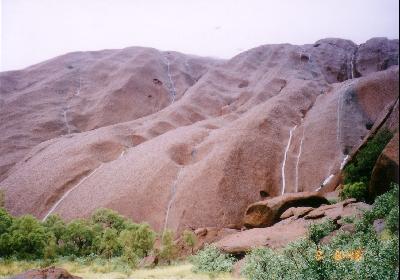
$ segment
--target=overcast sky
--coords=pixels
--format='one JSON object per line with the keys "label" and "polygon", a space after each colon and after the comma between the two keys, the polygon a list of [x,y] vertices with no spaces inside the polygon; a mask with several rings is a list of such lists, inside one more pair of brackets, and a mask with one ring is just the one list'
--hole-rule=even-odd
{"label": "overcast sky", "polygon": [[242,51],[262,44],[283,43],[301,44],[312,43],[319,39],[329,37],[338,37],[350,39],[357,43],[361,43],[372,37],[381,36],[398,39],[399,0],[217,0],[36,0],[1,0],[1,64],[1,71],[19,69],[62,54],[73,51],[94,50],[135,46],[144,46],[214,57],[229,58]]}

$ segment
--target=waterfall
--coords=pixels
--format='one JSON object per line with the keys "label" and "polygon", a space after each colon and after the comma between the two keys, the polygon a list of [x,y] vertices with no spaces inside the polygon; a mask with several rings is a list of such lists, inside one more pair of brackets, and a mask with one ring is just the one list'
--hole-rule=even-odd
{"label": "waterfall", "polygon": [[288,142],[286,148],[285,147],[284,157],[281,170],[282,178],[281,177],[282,183],[282,190],[281,195],[283,195],[285,191],[286,182],[285,181],[285,168],[287,157],[287,155],[291,142],[293,131],[296,129],[297,125],[296,125],[290,129],[289,133],[289,137]]}
{"label": "waterfall", "polygon": [[340,144],[341,138],[341,120],[340,118],[342,106],[342,95],[343,94],[339,93],[337,109],[337,129],[336,133],[337,137],[337,143],[340,150],[341,150],[341,142]]}
{"label": "waterfall", "polygon": [[167,206],[166,214],[164,223],[164,227],[163,231],[164,233],[167,228],[168,224],[169,214],[173,201],[174,203],[176,191],[178,181],[182,170],[183,168],[182,165],[178,171],[176,178],[172,184],[171,190],[171,194],[170,199]]}
{"label": "waterfall", "polygon": [[[298,184],[299,166],[300,158],[301,156],[303,143],[304,139],[305,131],[305,127],[303,127],[303,131],[301,141],[300,140],[299,152],[297,156],[296,162],[295,173],[296,180],[295,184],[295,192],[298,192]],[[303,122],[303,119],[302,120]]]}
{"label": "waterfall", "polygon": [[43,223],[54,211],[63,200],[74,190],[78,187],[85,181],[93,175],[103,164],[101,164],[96,168],[89,174],[80,180],[76,185],[66,192],[64,194],[53,206],[48,212],[42,220]]}
{"label": "waterfall", "polygon": [[67,133],[69,134],[71,133],[71,129],[69,123],[68,124],[67,113],[67,109],[64,109],[63,112],[64,122],[67,128]]}
{"label": "waterfall", "polygon": [[167,67],[167,73],[169,81],[169,89],[171,97],[171,104],[175,101],[176,95],[176,91],[174,83],[172,77],[170,69],[170,63],[167,56],[163,59],[164,63]]}
{"label": "waterfall", "polygon": [[349,155],[346,155],[341,163],[340,168],[340,170],[343,170],[344,166],[346,165],[349,158]]}
{"label": "waterfall", "polygon": [[354,54],[352,54],[350,64],[351,75],[351,79],[354,79],[354,75],[355,77],[354,72]]}
{"label": "waterfall", "polygon": [[76,92],[75,96],[76,96],[80,95],[81,87],[81,78],[79,75],[79,85]]}

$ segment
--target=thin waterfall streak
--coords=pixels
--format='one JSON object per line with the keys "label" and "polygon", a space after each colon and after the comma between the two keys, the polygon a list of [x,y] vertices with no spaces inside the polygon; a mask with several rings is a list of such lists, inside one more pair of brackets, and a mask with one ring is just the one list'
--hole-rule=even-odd
{"label": "thin waterfall streak", "polygon": [[173,81],[172,76],[170,69],[170,63],[167,57],[165,57],[164,64],[166,64],[167,68],[167,74],[169,81],[169,90],[171,97],[171,104],[175,101],[176,95],[176,89]]}
{"label": "thin waterfall streak", "polygon": [[169,201],[167,207],[164,224],[163,231],[164,232],[166,231],[168,224],[168,222],[170,210],[175,199],[176,190],[177,186],[183,167],[180,167],[180,168],[177,174],[176,178],[173,183],[172,186],[171,192],[171,196]]}
{"label": "thin waterfall streak", "polygon": [[290,129],[289,133],[289,137],[287,145],[285,149],[284,156],[284,157],[281,170],[282,178],[281,177],[282,183],[282,190],[281,195],[283,195],[285,191],[286,184],[285,179],[285,167],[287,158],[287,154],[290,147],[293,131],[296,129],[297,125],[296,125]]}
{"label": "thin waterfall streak", "polygon": [[64,194],[53,206],[48,212],[42,220],[43,223],[54,211],[63,200],[74,190],[78,187],[85,181],[91,177],[103,164],[101,164],[96,168],[89,174],[80,180],[76,185],[66,192]]}
{"label": "thin waterfall streak", "polygon": [[64,122],[67,128],[67,133],[69,134],[71,133],[71,129],[69,124],[68,122],[67,115],[67,111],[65,108],[63,112]]}
{"label": "thin waterfall streak", "polygon": [[298,153],[296,161],[295,174],[296,179],[295,192],[298,192],[298,183],[299,167],[300,158],[301,156],[303,143],[305,131],[305,126],[303,129],[302,137],[300,142],[299,153]]}

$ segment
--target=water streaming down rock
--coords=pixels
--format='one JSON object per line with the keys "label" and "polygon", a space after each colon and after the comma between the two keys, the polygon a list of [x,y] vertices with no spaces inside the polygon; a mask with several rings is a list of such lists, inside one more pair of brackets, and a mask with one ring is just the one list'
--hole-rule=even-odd
{"label": "water streaming down rock", "polygon": [[346,155],[341,163],[340,168],[340,170],[344,170],[343,169],[347,163],[348,159],[349,159],[349,155]]}
{"label": "water streaming down rock", "polygon": [[95,174],[97,170],[103,166],[103,164],[101,164],[90,173],[86,176],[81,179],[76,185],[66,192],[63,195],[53,206],[47,213],[43,219],[42,218],[43,223],[54,211],[63,200],[74,190],[78,187],[85,181],[89,178],[94,174]]}
{"label": "water streaming down rock", "polygon": [[64,109],[63,112],[64,123],[65,123],[67,130],[67,134],[70,134],[71,133],[71,129],[69,124],[68,122],[67,113],[67,109]]}
{"label": "water streaming down rock", "polygon": [[294,129],[295,130],[297,126],[296,124],[295,126],[290,129],[289,133],[289,137],[287,145],[285,149],[283,162],[282,165],[281,171],[282,177],[281,176],[282,184],[282,189],[281,194],[283,195],[285,191],[286,184],[285,179],[285,167],[287,158],[287,154],[290,147],[292,137]]}
{"label": "water streaming down rock", "polygon": [[[296,159],[295,172],[295,192],[298,192],[298,186],[299,168],[299,164],[301,156],[303,143],[304,139],[305,131],[305,127],[303,127],[302,136],[302,137],[300,141],[299,151]],[[302,121],[303,123],[303,118]]]}
{"label": "water streaming down rock", "polygon": [[163,232],[165,232],[167,228],[168,224],[169,213],[172,205],[174,201],[176,192],[177,185],[183,168],[183,166],[181,166],[178,171],[176,178],[172,184],[171,190],[171,194],[170,199],[167,206],[165,218],[163,230]]}
{"label": "water streaming down rock", "polygon": [[163,60],[165,65],[167,66],[167,73],[169,81],[169,90],[171,97],[171,102],[172,104],[175,100],[176,96],[176,89],[173,81],[172,76],[170,69],[170,61],[169,61],[167,56],[165,56]]}

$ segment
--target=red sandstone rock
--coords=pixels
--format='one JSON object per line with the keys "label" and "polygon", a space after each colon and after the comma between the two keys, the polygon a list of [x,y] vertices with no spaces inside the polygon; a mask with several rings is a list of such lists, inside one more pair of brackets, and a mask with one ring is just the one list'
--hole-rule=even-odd
{"label": "red sandstone rock", "polygon": [[[247,209],[243,221],[244,225],[249,228],[260,227],[267,227],[272,225],[279,220],[279,217],[288,209],[297,206],[309,206],[316,207],[328,202],[325,198],[315,193],[309,192],[304,192],[302,193],[295,193],[285,194],[281,196],[269,199],[251,204]],[[301,208],[299,214],[303,210],[309,211],[313,209],[305,208],[307,209]],[[298,213],[293,212],[294,216]]]}
{"label": "red sandstone rock", "polygon": [[397,133],[386,146],[379,157],[373,169],[369,185],[369,193],[372,198],[383,193],[388,190],[391,182],[399,183],[399,134]]}
{"label": "red sandstone rock", "polygon": [[80,279],[81,277],[74,276],[64,269],[60,268],[52,267],[47,267],[49,268],[39,269],[35,269],[29,270],[23,273],[16,275],[11,278],[15,279]]}
{"label": "red sandstone rock", "polygon": [[[86,217],[99,207],[113,208],[137,222],[146,221],[157,231],[167,227],[179,232],[186,228],[215,227],[241,227],[243,213],[250,204],[266,198],[292,192],[315,191],[332,175],[338,174],[346,153],[351,153],[370,132],[369,126],[379,121],[380,114],[398,99],[398,67],[390,67],[386,70],[351,79],[351,56],[358,47],[350,41],[337,39],[324,39],[313,45],[295,46],[286,44],[261,46],[242,53],[226,61],[220,61],[141,48],[129,48],[124,50],[70,54],[18,71],[0,73],[0,148],[1,190],[5,190],[6,206],[14,215],[30,213],[43,219],[58,202],[54,212],[66,219]],[[176,97],[173,103],[166,56],[170,63],[170,73],[176,89]],[[79,75],[83,78],[78,95]],[[64,108],[71,135],[65,122]]]}

